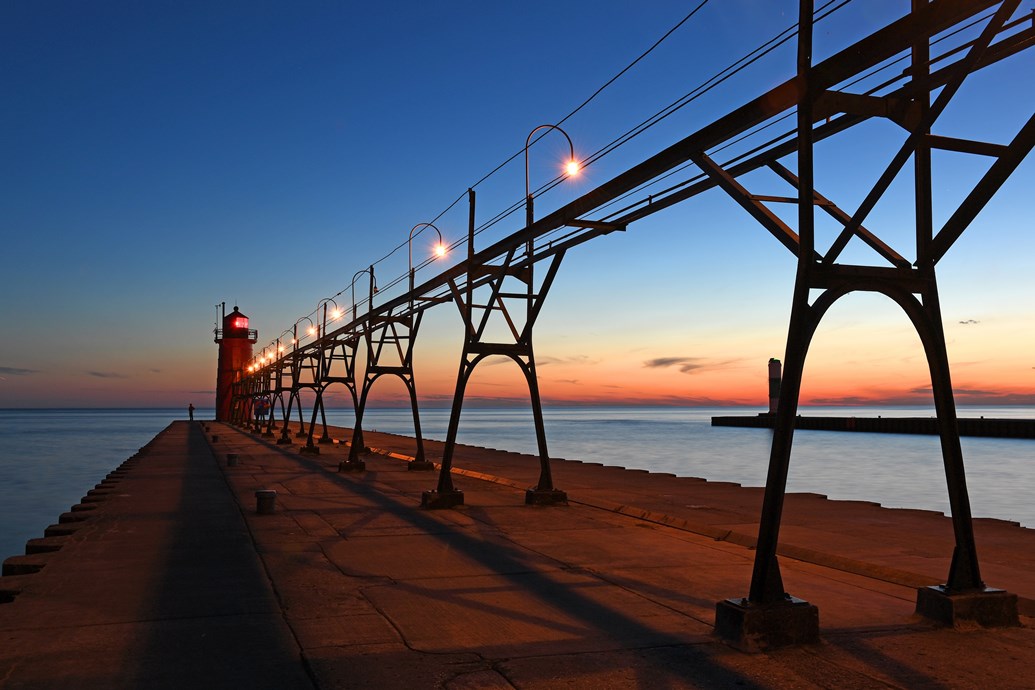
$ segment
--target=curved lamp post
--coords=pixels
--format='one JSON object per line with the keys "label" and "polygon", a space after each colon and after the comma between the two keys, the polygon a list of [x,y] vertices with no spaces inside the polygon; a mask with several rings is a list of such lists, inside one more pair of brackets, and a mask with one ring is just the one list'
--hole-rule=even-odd
{"label": "curved lamp post", "polygon": [[[580,166],[575,157],[573,144],[567,133],[557,125],[549,124],[543,124],[533,129],[527,137],[524,150],[526,207],[526,227],[533,224],[533,197],[530,190],[529,179],[529,158],[528,153],[533,135],[541,129],[552,129],[561,133],[569,143],[570,157],[565,167],[565,171],[568,176],[574,176],[579,172]],[[529,240],[529,254],[531,254],[531,240]]]}
{"label": "curved lamp post", "polygon": [[327,331],[327,304],[330,303],[334,304],[334,312],[331,320],[333,321],[341,317],[342,313],[341,310],[334,299],[330,297],[321,299],[318,303],[316,310],[317,314],[320,310],[321,306],[323,307],[322,324],[322,330],[318,329],[318,337],[322,337],[326,335]]}
{"label": "curved lamp post", "polygon": [[[281,341],[285,335],[292,335],[292,329],[286,329],[277,337],[277,346],[278,358],[283,356],[285,348]],[[294,344],[294,339],[292,336],[291,343]]]}
{"label": "curved lamp post", "polygon": [[370,288],[369,307],[372,307],[372,297],[377,291],[376,279],[374,275],[373,266],[368,268],[359,270],[354,275],[350,284],[352,304],[353,314],[353,320],[357,320],[357,307],[355,297],[355,283],[357,279],[361,274],[366,273],[370,274]]}
{"label": "curved lamp post", "polygon": [[438,244],[435,245],[434,252],[436,257],[443,257],[447,252],[442,235],[439,229],[433,223],[419,223],[412,228],[409,234],[408,243],[408,268],[410,300],[412,307],[412,294],[414,287],[414,275],[415,273],[412,261],[412,242],[413,238],[426,228],[431,228],[436,232],[438,239]]}
{"label": "curved lamp post", "polygon": [[296,320],[292,328],[292,343],[295,349],[297,350],[299,344],[299,340],[297,332],[297,327],[300,322],[304,320],[308,321],[310,325],[308,331],[310,335],[314,334],[316,330],[315,324],[313,322],[308,316],[303,316]]}

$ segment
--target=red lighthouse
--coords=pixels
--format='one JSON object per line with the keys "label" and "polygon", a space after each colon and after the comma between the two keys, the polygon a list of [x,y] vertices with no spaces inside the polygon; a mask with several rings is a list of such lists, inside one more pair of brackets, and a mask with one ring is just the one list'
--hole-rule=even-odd
{"label": "red lighthouse", "polygon": [[215,415],[217,421],[230,421],[232,416],[232,391],[234,382],[240,379],[244,368],[252,357],[252,346],[257,340],[257,331],[249,328],[248,318],[235,306],[232,313],[223,315],[222,328],[216,328],[214,341],[219,344]]}

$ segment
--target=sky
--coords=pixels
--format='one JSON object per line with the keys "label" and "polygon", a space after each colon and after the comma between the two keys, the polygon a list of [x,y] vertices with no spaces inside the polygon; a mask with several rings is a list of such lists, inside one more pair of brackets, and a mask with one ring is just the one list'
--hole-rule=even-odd
{"label": "sky", "polygon": [[[477,182],[479,224],[524,198],[524,139],[539,125],[559,122],[690,14],[699,1],[379,2],[8,0],[0,5],[0,218],[2,227],[0,407],[152,407],[214,404],[217,347],[211,338],[219,302],[241,307],[265,346],[330,295],[347,308],[354,273],[374,263],[382,286],[407,272],[407,234],[418,223],[433,222],[451,244],[466,235],[467,202],[450,206]],[[534,332],[541,391],[546,404],[765,405],[769,357],[783,358],[796,259],[718,189],[569,251]],[[1035,405],[1035,234],[1029,209],[1035,161],[1026,160],[939,265],[940,298],[958,403]],[[712,0],[562,125],[579,155],[595,152],[797,21],[794,0]],[[806,365],[803,405],[930,404],[930,380],[918,338],[899,309],[879,296],[854,294],[838,302],[820,326]],[[559,207],[793,75],[794,44],[787,44],[537,199],[537,215]],[[1035,109],[1031,80],[1035,49],[971,76],[939,122],[935,133],[1006,144]],[[817,146],[817,190],[852,211],[904,138],[893,124],[875,120]],[[463,336],[458,311],[447,303],[429,310],[415,350],[416,382],[422,405],[450,405]],[[816,26],[816,61],[902,15],[907,0],[856,0]],[[987,158],[940,152],[935,157],[935,217],[944,221],[988,165]],[[908,254],[913,232],[908,168],[865,224]],[[503,361],[479,367],[468,390],[468,404],[523,404],[528,398],[516,367]],[[568,143],[551,131],[528,151],[532,187],[554,178]],[[479,249],[521,228],[524,218],[515,213],[478,235]],[[740,180],[758,194],[789,195],[792,190],[761,172]],[[371,395],[371,404],[398,405],[405,392],[400,382],[385,381]],[[459,260],[461,250],[420,270],[419,281]],[[413,240],[415,262],[427,254],[430,232]],[[844,259],[870,260],[852,244]],[[478,180],[519,153],[486,181]]]}

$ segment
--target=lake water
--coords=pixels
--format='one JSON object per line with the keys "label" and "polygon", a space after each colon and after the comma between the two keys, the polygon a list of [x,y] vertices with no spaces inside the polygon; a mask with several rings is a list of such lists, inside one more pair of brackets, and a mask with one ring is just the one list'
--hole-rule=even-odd
{"label": "lake water", "polygon": [[[0,559],[23,552],[26,539],[42,536],[45,529],[108,473],[176,419],[187,416],[180,408],[137,410],[0,410]],[[559,407],[544,411],[550,455],[762,487],[767,473],[771,430],[712,427],[709,420],[716,415],[757,414],[761,408]],[[821,493],[833,498],[875,501],[889,507],[907,507],[949,512],[938,438],[933,436],[796,431],[788,491]],[[1016,521],[1035,528],[1035,440],[962,438],[973,515]],[[537,451],[531,416],[527,409],[470,409],[462,413],[459,438],[461,443],[532,453]],[[375,409],[366,411],[365,428],[413,435],[409,410]],[[932,410],[913,408],[802,408],[803,415],[932,416]],[[422,430],[426,438],[444,440],[449,412],[445,409],[422,409]],[[1034,418],[1035,407],[960,408],[960,416]],[[328,423],[351,427],[352,410],[329,410]],[[213,419],[213,409],[197,409],[195,419]]]}

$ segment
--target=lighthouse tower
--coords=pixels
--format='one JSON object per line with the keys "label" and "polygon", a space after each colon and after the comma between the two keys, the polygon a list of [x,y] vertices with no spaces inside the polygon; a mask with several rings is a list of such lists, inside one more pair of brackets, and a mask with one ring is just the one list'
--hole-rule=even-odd
{"label": "lighthouse tower", "polygon": [[258,339],[257,331],[249,328],[249,319],[235,306],[231,313],[222,315],[222,328],[216,328],[214,341],[219,344],[215,415],[217,421],[230,421],[232,414],[232,391],[234,382],[240,379],[243,369],[252,357],[252,346]]}

